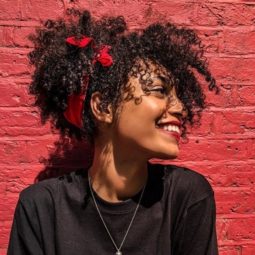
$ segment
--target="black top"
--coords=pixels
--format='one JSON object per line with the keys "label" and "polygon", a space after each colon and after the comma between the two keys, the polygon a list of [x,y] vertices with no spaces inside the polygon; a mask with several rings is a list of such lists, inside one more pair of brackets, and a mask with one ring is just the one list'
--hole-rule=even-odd
{"label": "black top", "polygon": [[[209,182],[200,174],[190,169],[171,165],[164,166],[159,164],[152,165],[148,162],[148,179],[141,203],[135,218],[121,250],[123,255],[217,255],[218,253],[215,225],[216,216],[214,194]],[[80,169],[62,177],[49,179],[30,186],[22,191],[16,208],[7,255],[54,255],[58,254],[65,255],[108,255],[116,254],[116,250],[106,231],[96,209],[89,190],[87,174],[86,169]],[[104,200],[95,194],[102,215],[118,247],[122,241],[132,217],[141,193],[141,191],[133,197],[123,202],[111,203]]]}

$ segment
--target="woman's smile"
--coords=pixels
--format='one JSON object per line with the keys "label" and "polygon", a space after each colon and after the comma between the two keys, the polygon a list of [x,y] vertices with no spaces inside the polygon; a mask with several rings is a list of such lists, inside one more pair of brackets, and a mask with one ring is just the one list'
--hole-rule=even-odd
{"label": "woman's smile", "polygon": [[179,142],[181,135],[180,126],[179,122],[175,121],[173,121],[173,122],[161,124],[162,125],[156,125],[156,129],[157,127],[162,133],[167,135],[168,136],[173,137],[175,138],[177,142]]}

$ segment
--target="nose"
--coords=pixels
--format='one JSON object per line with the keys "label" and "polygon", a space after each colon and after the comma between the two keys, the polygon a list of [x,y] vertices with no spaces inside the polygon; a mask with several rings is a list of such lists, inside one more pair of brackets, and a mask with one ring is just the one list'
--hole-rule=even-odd
{"label": "nose", "polygon": [[187,114],[185,107],[183,103],[178,97],[176,93],[175,88],[173,88],[169,96],[168,95],[167,107],[167,111],[172,115],[174,115],[179,118],[185,118]]}

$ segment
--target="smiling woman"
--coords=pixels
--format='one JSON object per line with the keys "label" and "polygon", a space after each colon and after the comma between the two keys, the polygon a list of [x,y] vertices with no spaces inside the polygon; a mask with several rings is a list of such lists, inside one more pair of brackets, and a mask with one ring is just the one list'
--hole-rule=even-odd
{"label": "smiling woman", "polygon": [[209,89],[219,92],[214,79],[207,68],[200,40],[192,30],[178,27],[170,23],[160,23],[152,24],[140,32],[129,32],[123,17],[105,17],[97,21],[92,19],[88,11],[75,11],[79,19],[68,23],[63,20],[49,21],[31,37],[35,47],[29,55],[31,63],[35,66],[30,92],[36,97],[35,103],[40,109],[43,120],[51,118],[63,136],[74,136],[80,140],[88,140],[94,152],[92,165],[85,169],[79,169],[69,174],[32,185],[21,192],[15,213],[8,251],[8,255],[29,254],[66,255],[77,254],[103,254],[198,255],[218,255],[215,225],[215,206],[214,193],[208,181],[201,175],[190,169],[173,165],[151,164],[150,159],[155,158],[171,160],[178,156],[180,138],[186,136],[186,123],[193,124],[195,116],[200,116],[201,111],[205,108],[203,92],[194,72],[203,76],[209,85]]}
{"label": "smiling woman", "polygon": [[[154,157],[164,159],[168,159],[177,157],[179,148],[180,131],[181,123],[185,117],[184,106],[176,94],[176,90],[171,80],[171,77],[164,67],[154,64],[151,61],[147,63],[148,67],[148,70],[143,70],[146,80],[142,79],[140,74],[129,77],[129,86],[133,87],[132,95],[137,101],[132,100],[126,101],[125,99],[121,105],[121,112],[118,121],[117,130],[114,130],[114,134],[121,133],[117,140],[119,144],[117,147],[118,149],[121,144],[125,150],[129,149],[128,155],[133,154],[146,161]],[[108,138],[110,135],[103,132]],[[144,63],[143,64],[141,68],[145,68]]]}

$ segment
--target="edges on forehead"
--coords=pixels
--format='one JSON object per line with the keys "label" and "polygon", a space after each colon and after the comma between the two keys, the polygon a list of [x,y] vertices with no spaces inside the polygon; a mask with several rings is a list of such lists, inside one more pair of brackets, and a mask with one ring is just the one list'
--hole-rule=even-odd
{"label": "edges on forehead", "polygon": [[160,73],[166,75],[164,76],[169,76],[171,75],[171,71],[158,62],[154,60],[147,58],[136,58],[133,65],[132,70],[141,71],[146,71],[144,70],[151,72]]}
{"label": "edges on forehead", "polygon": [[159,79],[162,82],[166,85],[173,86],[174,86],[176,82],[173,75],[171,71],[161,64],[157,62],[150,59],[145,59],[137,58],[135,61],[133,66],[129,74],[129,77],[135,77],[139,79],[141,83],[142,83],[146,82],[147,84],[152,83],[155,78]]}

